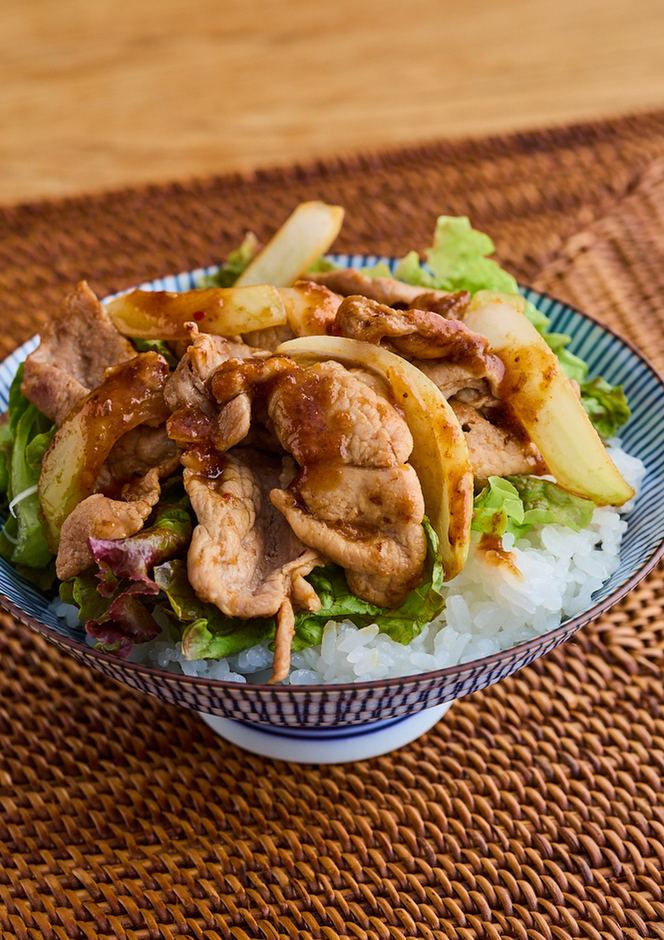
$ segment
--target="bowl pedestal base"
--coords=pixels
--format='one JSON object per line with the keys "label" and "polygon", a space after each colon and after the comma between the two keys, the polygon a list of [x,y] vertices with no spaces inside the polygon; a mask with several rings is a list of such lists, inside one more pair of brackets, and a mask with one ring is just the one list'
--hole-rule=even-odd
{"label": "bowl pedestal base", "polygon": [[450,701],[402,718],[345,728],[317,729],[276,728],[201,713],[202,718],[211,729],[225,740],[250,752],[264,757],[306,764],[336,764],[372,758],[392,751],[414,741],[433,727],[443,716],[454,702]]}

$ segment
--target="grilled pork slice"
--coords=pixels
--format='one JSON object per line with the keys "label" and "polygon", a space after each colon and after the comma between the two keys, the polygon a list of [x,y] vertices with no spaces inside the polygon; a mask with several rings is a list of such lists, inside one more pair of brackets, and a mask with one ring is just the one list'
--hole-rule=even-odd
{"label": "grilled pork slice", "polygon": [[491,423],[472,405],[453,399],[449,402],[457,416],[468,446],[472,470],[477,486],[483,485],[490,476],[504,476],[520,474],[542,474],[547,472],[545,464],[535,446],[518,424],[506,422],[503,426]]}
{"label": "grilled pork slice", "polygon": [[314,282],[324,285],[342,296],[360,295],[395,309],[402,309],[414,307],[423,310],[433,310],[442,316],[462,319],[470,301],[470,294],[466,291],[451,292],[439,290],[427,290],[387,277],[370,277],[355,269],[349,268],[315,274],[307,275]]}
{"label": "grilled pork slice", "polygon": [[420,581],[427,547],[422,526],[424,507],[419,478],[406,463],[413,447],[412,435],[403,416],[373,382],[367,384],[359,374],[332,360],[305,367],[283,357],[273,357],[262,362],[227,363],[212,377],[210,389],[222,406],[222,416],[240,395],[247,395],[253,402],[254,414],[264,414],[282,448],[294,457],[301,471],[289,486],[274,487],[269,497],[280,510],[302,541],[345,569],[352,591],[362,598],[382,606],[396,607]]}
{"label": "grilled pork slice", "polygon": [[164,393],[165,399],[172,412],[180,408],[193,406],[211,416],[217,409],[206,390],[206,382],[213,373],[222,363],[234,358],[261,358],[269,354],[265,350],[251,347],[238,339],[199,332],[197,325],[193,322],[188,324],[190,332],[190,342],[180,359],[174,372],[166,383]]}
{"label": "grilled pork slice", "polygon": [[193,533],[187,561],[189,580],[199,597],[214,604],[227,616],[244,618],[277,616],[277,628],[273,681],[281,681],[288,673],[295,609],[320,609],[318,596],[304,578],[315,566],[325,564],[325,560],[317,551],[307,547],[295,534],[284,517],[272,504],[269,493],[283,482],[284,466],[281,458],[241,447],[223,456],[204,447],[190,447],[183,457],[185,487],[198,521]]}
{"label": "grilled pork slice", "polygon": [[432,311],[416,309],[398,310],[364,297],[350,296],[343,301],[337,312],[335,332],[339,335],[383,346],[421,366],[429,367],[428,374],[436,384],[435,367],[440,364],[463,371],[472,383],[485,378],[494,395],[504,375],[504,368],[499,358],[489,352],[489,342],[481,335],[471,330],[461,320],[447,319]]}
{"label": "grilled pork slice", "polygon": [[21,389],[24,395],[51,420],[60,425],[71,409],[102,381],[106,369],[133,358],[137,353],[131,343],[118,332],[104,308],[86,282],[81,281],[75,290],[66,296],[57,314],[42,330],[40,346],[27,357]]}
{"label": "grilled pork slice", "polygon": [[315,546],[326,555],[345,566],[349,588],[355,595],[387,607],[397,606],[420,582],[423,541],[422,525],[424,503],[418,477],[411,466],[379,467],[317,464],[306,466],[288,490],[274,489],[270,495],[273,503],[285,516],[293,530],[304,543]]}

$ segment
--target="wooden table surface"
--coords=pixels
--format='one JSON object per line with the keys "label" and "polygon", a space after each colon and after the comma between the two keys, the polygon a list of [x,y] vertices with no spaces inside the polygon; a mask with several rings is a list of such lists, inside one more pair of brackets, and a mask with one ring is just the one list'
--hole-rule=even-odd
{"label": "wooden table surface", "polygon": [[572,3],[530,0],[336,0],[332,3],[298,0],[3,0],[0,34],[0,202],[7,203],[284,164],[450,137],[508,132],[641,111],[664,105],[664,2],[658,0],[576,0]]}

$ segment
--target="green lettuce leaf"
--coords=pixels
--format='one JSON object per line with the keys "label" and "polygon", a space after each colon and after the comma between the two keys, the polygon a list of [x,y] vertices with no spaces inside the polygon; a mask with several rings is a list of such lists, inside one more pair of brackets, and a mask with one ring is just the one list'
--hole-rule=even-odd
{"label": "green lettuce leaf", "polygon": [[215,605],[200,600],[195,593],[187,577],[186,564],[182,559],[174,559],[154,568],[154,580],[167,596],[170,606],[167,612],[176,618],[180,625],[183,651],[187,659],[193,660],[205,658],[218,659],[237,654],[274,635],[276,626],[274,618],[255,618],[247,620],[225,616]]}
{"label": "green lettuce leaf", "polygon": [[487,257],[495,251],[493,242],[489,236],[472,228],[467,217],[440,216],[437,220],[432,247],[425,254],[427,264],[433,275],[436,286],[440,289],[453,291],[467,290],[473,293],[481,289],[512,292],[519,291],[515,279],[494,260]]}
{"label": "green lettuce leaf", "polygon": [[631,414],[627,399],[622,386],[612,386],[599,376],[581,383],[581,401],[591,421],[602,438],[606,440],[614,436],[619,428],[626,423]]}
{"label": "green lettuce leaf", "polygon": [[0,418],[0,507],[4,509],[8,506],[7,492],[9,487],[12,445],[12,440],[8,413],[6,411]]}
{"label": "green lettuce leaf", "polygon": [[21,569],[23,575],[44,585],[44,578],[51,581],[52,555],[49,551],[40,521],[37,485],[44,455],[50,444],[56,429],[54,424],[35,407],[19,390],[23,375],[22,363],[10,387],[8,419],[3,425],[1,440],[3,470],[1,474],[9,515],[0,535],[0,555]]}
{"label": "green lettuce leaf", "polygon": [[[442,596],[443,570],[439,557],[437,536],[425,519],[428,550],[423,583],[395,610],[373,605],[356,597],[349,591],[343,569],[335,565],[313,570],[308,578],[320,596],[323,608],[319,611],[298,611],[295,615],[295,636],[291,647],[297,651],[321,643],[324,628],[328,621],[350,620],[360,627],[375,623],[396,642],[407,644],[433,619],[442,611],[445,602]],[[201,601],[196,595],[187,578],[186,565],[182,560],[175,559],[155,567],[153,574],[155,581],[167,596],[169,604],[168,612],[177,622],[182,632],[183,649],[188,659],[220,658],[236,654],[274,636],[276,625],[275,618],[259,618],[244,620],[224,616],[214,605]]]}
{"label": "green lettuce leaf", "polygon": [[324,626],[331,620],[338,621],[349,620],[361,627],[374,623],[395,641],[406,645],[421,632],[424,626],[440,614],[446,604],[442,595],[443,571],[438,548],[438,539],[426,518],[423,524],[427,538],[428,550],[423,583],[410,594],[397,609],[383,608],[357,598],[348,588],[343,570],[337,566],[330,566],[312,571],[308,577],[322,601],[322,609],[318,611],[301,611],[295,614],[295,637],[292,649],[299,650],[321,643]]}
{"label": "green lettuce leaf", "polygon": [[78,607],[78,618],[84,623],[91,620],[99,621],[106,618],[112,602],[112,597],[103,597],[98,591],[98,580],[94,568],[90,568],[80,574],[59,584],[59,596],[64,603]]}
{"label": "green lettuce leaf", "polygon": [[490,477],[485,487],[475,498],[471,529],[485,534],[499,536],[510,533],[517,539],[525,534],[536,524],[562,524],[578,532],[589,526],[595,506],[593,502],[569,493],[551,481],[525,475],[504,477]]}
{"label": "green lettuce leaf", "polygon": [[165,340],[139,338],[133,337],[132,343],[138,353],[144,352],[153,351],[164,357],[172,371],[177,367],[178,360]]}
{"label": "green lettuce leaf", "polygon": [[[488,256],[494,252],[494,245],[489,235],[473,230],[467,217],[440,216],[437,221],[432,247],[425,252],[426,264],[422,264],[416,251],[411,251],[396,266],[393,276],[407,283],[426,288],[455,291],[463,289],[473,293],[481,289],[496,290],[516,294],[520,291],[516,279]],[[608,439],[628,420],[630,413],[622,387],[613,387],[600,377],[589,379],[588,365],[568,348],[571,338],[565,334],[549,332],[550,319],[526,299],[525,315],[543,337],[558,359],[565,374],[580,385],[582,404],[601,437]],[[385,273],[376,266],[375,273]]]}

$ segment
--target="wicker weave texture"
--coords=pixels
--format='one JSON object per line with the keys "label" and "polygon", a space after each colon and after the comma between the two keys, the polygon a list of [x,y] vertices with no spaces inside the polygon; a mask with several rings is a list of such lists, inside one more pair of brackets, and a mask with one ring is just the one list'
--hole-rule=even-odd
{"label": "wicker weave texture", "polygon": [[[609,613],[570,642],[508,680],[457,703],[432,732],[397,753],[352,765],[320,768],[283,764],[248,755],[215,737],[196,715],[139,695],[86,669],[4,615],[0,641],[0,938],[82,938],[262,938],[432,938],[548,940],[664,937],[664,662],[663,573],[661,567]],[[493,140],[465,141],[241,178],[225,178],[0,210],[0,298],[5,352],[36,331],[72,283],[85,277],[100,294],[153,276],[213,262],[235,245],[249,224],[263,238],[304,198],[323,198],[349,207],[340,249],[395,254],[428,244],[436,214],[465,214],[494,237],[500,257],[517,276],[582,307],[636,342],[661,368],[664,364],[664,113]]]}

